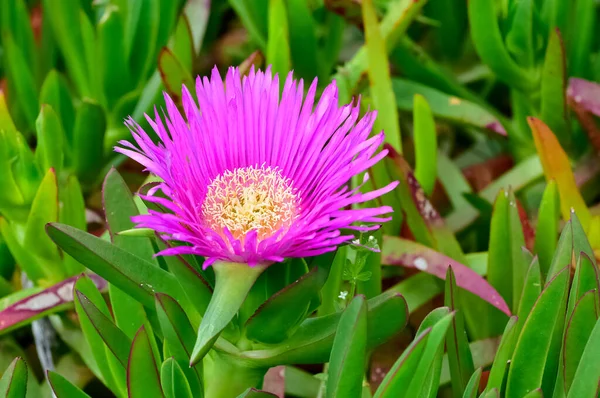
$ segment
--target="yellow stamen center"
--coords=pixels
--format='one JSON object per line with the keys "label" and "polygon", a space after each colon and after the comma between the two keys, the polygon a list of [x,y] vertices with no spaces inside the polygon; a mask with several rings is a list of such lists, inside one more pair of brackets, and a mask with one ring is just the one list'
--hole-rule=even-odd
{"label": "yellow stamen center", "polygon": [[259,241],[269,237],[282,228],[288,229],[299,213],[299,201],[295,190],[291,185],[291,181],[283,177],[278,167],[250,166],[226,171],[211,181],[202,208],[202,215],[210,228],[221,233],[226,227],[235,238],[243,240],[247,233],[253,230],[257,231]]}

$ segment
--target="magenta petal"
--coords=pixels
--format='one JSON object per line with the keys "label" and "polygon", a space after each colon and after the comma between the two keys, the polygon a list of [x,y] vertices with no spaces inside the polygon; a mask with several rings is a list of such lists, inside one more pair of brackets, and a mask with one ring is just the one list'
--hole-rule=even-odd
{"label": "magenta petal", "polygon": [[[375,229],[390,218],[391,208],[384,207],[344,210],[351,205],[370,201],[394,189],[397,183],[366,193],[349,187],[348,183],[354,176],[362,174],[385,156],[385,151],[377,152],[383,140],[383,134],[371,134],[376,112],[369,112],[359,119],[360,105],[339,106],[335,81],[325,88],[320,98],[316,99],[317,83],[315,78],[304,96],[304,82],[295,80],[291,72],[285,77],[272,74],[269,66],[265,72],[252,68],[247,76],[242,77],[237,68],[229,68],[223,80],[216,66],[209,77],[197,77],[194,97],[184,86],[181,97],[183,115],[169,96],[165,94],[166,109],[160,112],[154,108],[153,117],[146,116],[147,121],[160,140],[156,144],[131,117],[125,123],[132,133],[133,142],[120,142],[116,150],[143,165],[146,170],[163,180],[141,197],[161,207],[160,211],[152,210],[133,219],[137,226],[155,229],[164,239],[182,241],[188,244],[163,250],[160,255],[196,254],[206,257],[204,268],[219,260],[257,264],[280,262],[286,258],[312,256],[335,250],[337,246],[352,239],[352,235],[341,235],[340,229],[367,231]],[[220,224],[224,218],[209,218],[205,205],[209,199],[225,200],[226,195],[211,185],[225,174],[240,170],[258,169],[262,167],[274,169],[293,189],[291,196],[272,196],[292,204],[293,209],[286,208],[288,213],[273,213],[274,227],[260,233],[254,223],[242,232]],[[226,186],[226,191],[240,196],[241,189]]]}

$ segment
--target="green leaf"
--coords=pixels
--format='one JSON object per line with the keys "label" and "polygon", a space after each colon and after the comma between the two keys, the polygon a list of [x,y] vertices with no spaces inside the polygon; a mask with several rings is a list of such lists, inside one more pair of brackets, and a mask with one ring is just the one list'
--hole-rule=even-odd
{"label": "green leaf", "polygon": [[13,38],[16,45],[22,51],[25,62],[35,68],[36,58],[36,49],[32,25],[28,11],[27,2],[22,0],[15,0],[17,1],[3,2],[0,6],[0,25],[2,28],[2,34],[8,34]]}
{"label": "green leaf", "polygon": [[600,321],[596,321],[595,325],[590,335],[580,360],[574,376],[572,384],[567,396],[568,398],[585,397],[593,397],[597,395],[598,381],[600,378],[600,364],[595,360],[600,354]]}
{"label": "green leaf", "polygon": [[363,296],[356,296],[343,313],[339,322],[334,340],[329,363],[326,391],[326,397],[330,398],[339,397],[352,397],[359,396],[362,389],[362,381],[365,369],[366,356],[367,326],[366,304]]}
{"label": "green leaf", "polygon": [[535,80],[529,73],[520,68],[510,56],[504,44],[496,16],[496,8],[494,3],[487,0],[470,0],[468,3],[468,11],[471,36],[473,43],[478,54],[484,63],[503,81],[509,85],[524,91],[532,90],[536,85]]}
{"label": "green leaf", "polygon": [[[117,395],[125,391],[125,375],[124,368],[117,355],[120,353],[120,334],[112,328],[109,329],[110,312],[101,294],[92,282],[88,277],[83,276],[78,279],[73,288],[75,307],[81,326],[84,336],[90,347],[93,355],[94,361],[100,371],[99,377],[102,382]],[[115,344],[110,348],[104,341],[110,341]],[[99,332],[99,326],[105,333],[104,337]],[[85,299],[80,299],[80,293],[84,293]],[[89,315],[86,309],[90,312],[94,319]],[[105,315],[102,319],[100,314]],[[88,304],[93,304],[94,308]],[[84,310],[84,304],[87,304]]]}
{"label": "green leaf", "polygon": [[80,181],[84,184],[93,184],[104,160],[103,147],[104,136],[106,128],[106,118],[102,107],[96,103],[88,99],[84,99],[77,112],[74,129],[73,148],[74,164],[74,168]]}
{"label": "green leaf", "polygon": [[[266,49],[266,58],[267,64],[272,65],[272,73],[279,73],[280,79],[283,80],[285,75],[291,70],[290,48],[288,22],[285,0],[269,0],[268,17],[268,37]],[[313,62],[316,60],[310,60]]]}
{"label": "green leaf", "polygon": [[12,362],[9,367],[5,370],[1,379],[0,380],[0,396],[8,398],[24,398],[26,394],[27,388],[28,369],[25,362],[21,357],[17,357]]}
{"label": "green leaf", "polygon": [[565,49],[559,29],[552,29],[550,35],[542,71],[541,90],[540,96],[541,100],[541,106],[540,117],[556,135],[563,146],[570,142],[566,95],[566,68]]}
{"label": "green leaf", "polygon": [[318,294],[324,283],[327,276],[326,271],[322,268],[315,268],[293,283],[269,298],[265,303],[260,306],[246,324],[246,334],[249,339],[268,344],[280,343],[290,336],[301,321],[305,318],[311,302]]}
{"label": "green leaf", "polygon": [[571,218],[564,226],[559,239],[556,250],[552,259],[548,273],[548,279],[555,275],[563,268],[568,265],[573,267],[578,263],[580,255],[583,251],[590,259],[596,258],[588,240],[583,228],[575,212],[571,212]]}
{"label": "green leaf", "polygon": [[[62,203],[59,210],[59,222],[81,229],[85,229],[87,225],[85,210],[85,202],[81,188],[76,176],[70,174],[61,189],[60,195]],[[83,272],[85,268],[76,260],[67,254],[63,253],[63,264],[65,271],[68,276],[72,276]]]}
{"label": "green leaf", "polygon": [[35,153],[37,165],[41,170],[46,171],[51,168],[54,169],[56,174],[60,175],[64,162],[64,154],[63,149],[65,137],[61,122],[58,116],[50,105],[43,104],[36,122],[37,140],[37,145]]}
{"label": "green leaf", "polygon": [[[494,205],[490,235],[488,266],[488,280],[506,300],[513,312],[517,312],[528,265],[521,249],[525,245],[523,232],[516,205],[516,200],[513,193],[500,191]],[[505,320],[499,317],[493,317],[491,328],[492,334],[499,332]]]}
{"label": "green leaf", "polygon": [[328,315],[337,312],[337,304],[341,290],[343,270],[346,263],[348,246],[342,246],[337,249],[330,267],[327,279],[321,290],[322,298],[321,306],[317,309],[319,317],[320,316]]}
{"label": "green leaf", "polygon": [[[324,316],[306,319],[289,339],[280,344],[262,346],[250,351],[241,352],[240,357],[251,359],[258,366],[270,367],[285,364],[308,364],[319,363],[328,361],[337,327],[341,314],[337,313]],[[367,349],[371,349],[383,343],[405,327],[408,315],[408,311],[405,300],[398,294],[387,292],[367,301],[367,320],[368,332]]]}
{"label": "green leaf", "polygon": [[194,396],[182,369],[174,358],[168,358],[162,363],[160,378],[166,398],[193,398]]}
{"label": "green leaf", "polygon": [[148,1],[136,0],[132,2],[131,7],[128,13],[128,19],[125,23],[126,38],[132,38],[125,42],[125,52],[129,58],[130,75],[138,79],[138,88],[142,86],[150,75],[156,54],[158,33],[159,29],[159,22],[162,16],[160,13],[160,1],[154,0]]}
{"label": "green leaf", "polygon": [[164,85],[167,89],[175,102],[179,103],[182,95],[182,85],[186,86],[189,89],[194,87],[194,82],[190,70],[183,65],[172,51],[165,47],[160,52],[158,59],[158,68]]}
{"label": "green leaf", "polygon": [[48,371],[47,376],[50,386],[53,392],[57,398],[90,398],[90,396],[82,391],[81,389],[74,385],[64,377],[57,373],[53,371]]}
{"label": "green leaf", "polygon": [[513,54],[518,63],[525,68],[531,68],[534,66],[536,51],[534,40],[534,0],[523,0],[521,1],[512,3],[511,12],[510,28],[506,34],[505,43],[508,51]]}
{"label": "green leaf", "polygon": [[[58,221],[58,214],[59,208],[57,178],[54,169],[49,169],[44,177],[32,204],[31,210],[28,218],[23,245],[29,250],[40,257],[48,260],[47,264],[57,265],[60,261],[59,253],[56,247],[48,237],[45,232],[45,225],[49,222],[53,222]],[[52,270],[48,270],[47,274],[52,275],[53,279],[61,278],[61,271],[54,266]]]}
{"label": "green leaf", "polygon": [[152,338],[147,333],[143,325],[136,335],[131,346],[131,350],[129,355],[127,371],[127,383],[128,397],[133,398],[151,398],[158,397],[163,398],[164,396],[160,381],[160,375],[157,366],[157,360],[153,354],[152,346],[149,339]]}
{"label": "green leaf", "polygon": [[431,110],[427,101],[421,94],[414,95],[414,125],[415,155],[416,161],[415,172],[415,176],[428,197],[432,194],[437,175],[437,134],[435,124]]}
{"label": "green leaf", "polygon": [[127,366],[127,362],[131,341],[128,336],[119,329],[107,315],[92,303],[88,297],[80,291],[76,289],[75,294],[77,303],[82,309],[100,337],[124,368]]}
{"label": "green leaf", "polygon": [[63,126],[66,139],[63,143],[65,154],[65,163],[67,163],[67,159],[70,155],[70,148],[69,146],[72,142],[72,136],[75,117],[75,111],[70,93],[67,85],[64,80],[56,70],[51,70],[47,75],[41,87],[39,99],[40,104],[45,104],[50,105],[57,114]]}
{"label": "green leaf", "polygon": [[[401,1],[391,2],[387,12],[379,25],[379,29],[381,36],[385,41],[385,45],[384,49],[391,51],[395,46],[398,41],[404,34],[414,19],[419,13],[427,0],[417,0],[415,1]],[[369,68],[369,52],[364,44],[356,53],[352,59],[339,69],[338,73],[334,75],[332,79],[337,81],[339,91],[340,103],[348,103],[354,95],[360,82]]]}
{"label": "green leaf", "polygon": [[411,380],[414,369],[417,367],[425,349],[432,330],[431,328],[427,328],[426,330],[416,336],[394,364],[378,388],[375,393],[374,398],[380,398],[403,397],[407,387]]}
{"label": "green leaf", "polygon": [[80,96],[91,96],[92,94],[86,59],[82,54],[84,54],[84,46],[80,24],[80,8],[68,2],[63,2],[56,4],[50,0],[42,0],[43,9],[46,10],[46,16],[50,22],[55,38],[63,55],[70,75],[74,81]]}
{"label": "green leaf", "polygon": [[263,7],[267,9],[264,5],[269,4],[265,1],[259,2],[247,0],[229,0],[230,5],[234,10],[254,42],[264,51],[267,47],[267,18],[261,18],[260,12]]}
{"label": "green leaf", "polygon": [[3,34],[3,47],[5,52],[4,56],[10,84],[14,86],[15,93],[14,97],[22,109],[26,119],[29,131],[33,130],[39,107],[37,92],[33,72],[21,50],[15,42],[11,34]]}
{"label": "green leaf", "polygon": [[156,308],[160,325],[171,354],[176,361],[184,366],[183,371],[189,384],[193,391],[202,391],[202,375],[201,371],[202,367],[201,363],[192,368],[188,366],[190,360],[196,337],[196,332],[186,314],[178,303],[173,299],[167,295],[159,293],[156,296]]}
{"label": "green leaf", "polygon": [[248,388],[244,393],[240,394],[237,398],[271,398],[276,397],[276,395],[263,391],[258,390],[254,388]]}
{"label": "green leaf", "polygon": [[464,390],[463,398],[477,398],[479,390],[479,386],[482,372],[482,368],[478,368],[472,375],[467,384]]}
{"label": "green leaf", "polygon": [[414,96],[418,94],[423,96],[430,106],[432,114],[436,118],[442,119],[460,125],[475,127],[481,130],[487,130],[495,132],[501,135],[506,135],[506,132],[497,116],[481,106],[469,100],[452,96],[422,84],[407,80],[394,77],[391,81],[397,107],[401,110],[409,112],[413,110]]}
{"label": "green leaf", "polygon": [[388,289],[386,292],[394,292],[403,296],[407,303],[407,305],[411,314],[413,313],[422,306],[444,291],[444,283],[434,276],[424,273],[418,273],[409,277]]}
{"label": "green leaf", "polygon": [[[439,380],[441,369],[445,338],[455,313],[449,313],[438,320],[432,326],[431,332],[420,361],[418,367],[413,370],[413,376],[405,393],[404,397],[427,396],[432,397],[436,396],[439,385]],[[423,322],[425,325],[427,318]]]}
{"label": "green leaf", "polygon": [[487,384],[486,391],[490,391],[494,389],[498,390],[502,388],[508,368],[509,361],[511,360],[519,334],[519,330],[516,326],[518,319],[515,315],[509,319],[509,320],[506,326],[490,371]]}
{"label": "green leaf", "polygon": [[323,69],[323,63],[318,54],[317,27],[314,19],[311,13],[310,5],[304,0],[292,0],[287,2],[287,12],[289,24],[289,43],[294,73],[298,76],[307,79],[311,79],[317,76],[321,79],[326,79],[329,71]]}
{"label": "green leaf", "polygon": [[[452,390],[455,397],[461,397],[470,379],[470,375],[474,372],[474,367],[472,354],[470,350],[464,323],[464,317],[461,311],[457,311],[453,319],[446,338],[446,344],[452,384]],[[452,312],[457,310],[457,303],[461,301],[458,296],[459,292],[456,284],[456,280],[451,266],[447,271],[444,303]]]}
{"label": "green leaf", "polygon": [[124,36],[123,12],[117,6],[109,5],[106,8],[101,18],[96,27],[97,38],[99,78],[103,85],[103,90],[106,96],[109,109],[115,104],[117,100],[132,88],[131,82],[123,38]]}
{"label": "green leaf", "polygon": [[563,373],[559,376],[564,378],[564,383],[565,391],[569,391],[572,385],[576,372],[586,348],[586,344],[590,337],[598,319],[598,290],[594,289],[587,292],[578,300],[568,321],[565,332],[564,343],[562,349],[563,362],[561,363]]}
{"label": "green leaf", "polygon": [[522,332],[517,341],[508,376],[507,389],[507,396],[522,396],[542,385],[542,379],[547,358],[552,355],[558,356],[558,352],[549,352],[555,327],[566,307],[567,293],[569,278],[569,268],[565,268],[549,281],[536,302],[523,326]]}
{"label": "green leaf", "polygon": [[264,270],[264,266],[257,265],[253,267],[243,263],[221,262],[217,262],[212,266],[215,272],[216,283],[214,292],[205,314],[200,325],[196,342],[191,357],[190,365],[194,365],[200,361],[208,352],[223,330],[236,314],[240,308],[250,289],[258,277]]}
{"label": "green leaf", "polygon": [[[202,274],[198,271],[182,256],[165,256],[164,258],[170,271],[175,277],[181,288],[193,306],[200,315],[204,315],[211,299],[212,295],[212,289]],[[163,243],[159,239],[159,244]]]}
{"label": "green leaf", "polygon": [[557,247],[558,225],[559,221],[560,211],[558,192],[556,182],[552,180],[546,186],[539,209],[538,216],[538,221],[536,227],[536,234],[534,251],[538,256],[543,279],[548,273],[552,259]]}
{"label": "green leaf", "polygon": [[571,25],[568,31],[569,54],[568,52],[569,76],[587,78],[591,75],[590,64],[590,56],[593,52],[594,44],[598,26],[598,18],[595,12],[592,11],[596,8],[593,0],[579,0],[573,4],[569,14],[572,18],[570,21]]}
{"label": "green leaf", "polygon": [[374,128],[376,132],[384,130],[386,134],[385,138],[385,142],[391,145],[397,152],[402,153],[402,142],[399,121],[394,92],[391,87],[391,81],[385,41],[381,34],[372,0],[363,0],[362,5],[363,21],[365,32],[366,49],[368,57],[368,73],[370,85],[370,91],[374,107],[378,110],[378,115]]}
{"label": "green leaf", "polygon": [[154,300],[153,296],[155,292],[164,292],[177,299],[186,309],[188,304],[179,285],[173,276],[149,262],[129,253],[102,239],[80,230],[60,223],[52,223],[47,226],[47,233],[56,244],[87,267],[118,287],[150,309],[154,309]]}
{"label": "green leaf", "polygon": [[[193,63],[195,55],[194,44],[193,40],[196,38],[192,36],[191,26],[188,19],[184,13],[179,18],[175,31],[171,40],[170,46],[174,57],[179,61],[183,68],[188,73],[192,71]],[[194,19],[194,28],[200,25],[199,20]],[[186,12],[190,9],[189,3]],[[201,7],[204,5],[200,4],[196,7]],[[194,85],[188,87],[192,88]]]}
{"label": "green leaf", "polygon": [[539,263],[537,257],[533,259],[526,276],[517,314],[520,321],[517,325],[519,332],[522,326],[534,305],[542,289],[542,282]]}

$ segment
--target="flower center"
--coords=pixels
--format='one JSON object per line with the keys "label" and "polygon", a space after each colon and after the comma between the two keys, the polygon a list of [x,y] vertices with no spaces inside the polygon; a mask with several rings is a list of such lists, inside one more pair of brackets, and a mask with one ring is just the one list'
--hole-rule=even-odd
{"label": "flower center", "polygon": [[210,228],[220,233],[226,228],[237,239],[243,240],[247,233],[256,229],[259,241],[269,237],[279,230],[289,228],[298,215],[299,211],[299,202],[296,190],[292,188],[290,180],[283,177],[280,170],[276,167],[267,167],[249,166],[226,171],[212,180],[208,188],[206,196],[202,206],[202,215]]}

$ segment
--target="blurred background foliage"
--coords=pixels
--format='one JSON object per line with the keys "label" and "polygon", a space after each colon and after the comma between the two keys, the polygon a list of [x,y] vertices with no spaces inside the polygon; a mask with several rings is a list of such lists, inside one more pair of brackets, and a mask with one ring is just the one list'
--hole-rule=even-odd
{"label": "blurred background foliage", "polygon": [[[599,163],[600,143],[600,17],[598,0],[37,0],[0,0],[0,369],[9,368],[0,382],[2,395],[20,397],[26,383],[28,397],[51,396],[44,370],[56,396],[105,396],[160,396],[155,388],[162,386],[165,396],[184,397],[202,390],[202,378],[177,361],[189,354],[169,338],[169,318],[194,337],[215,277],[199,269],[197,261],[153,258],[163,242],[152,236],[117,236],[132,227],[129,217],[147,206],[132,194],[147,180],[140,167],[112,151],[115,143],[130,136],[122,121],[130,116],[149,129],[143,115],[165,106],[162,93],[167,91],[180,106],[182,84],[193,89],[195,76],[208,75],[215,64],[221,71],[232,65],[247,73],[251,67],[270,67],[281,76],[293,70],[295,76],[309,81],[318,76],[320,90],[335,79],[341,105],[360,98],[363,110],[377,109],[376,131],[385,130],[389,156],[370,171],[369,190],[399,179],[401,185],[378,202],[395,207],[394,220],[374,235],[382,254],[367,254],[355,245],[341,247],[333,257],[286,262],[286,278],[271,269],[240,311],[241,318],[266,312],[242,327],[242,350],[265,350],[252,366],[270,371],[254,385],[282,396],[356,396],[395,397],[437,396],[596,397],[600,373],[596,358],[600,346],[599,289],[596,260],[600,253]],[[262,324],[296,301],[290,327],[265,336]],[[303,347],[305,356],[276,351],[277,344]],[[322,329],[310,329],[310,319],[328,320],[329,335]],[[299,287],[271,296],[302,276]],[[157,269],[142,278],[135,273],[151,264]],[[311,345],[318,336],[327,336],[328,346]],[[240,364],[219,364],[223,372]],[[307,272],[314,265],[326,275]],[[160,378],[148,377],[160,368]]]}

